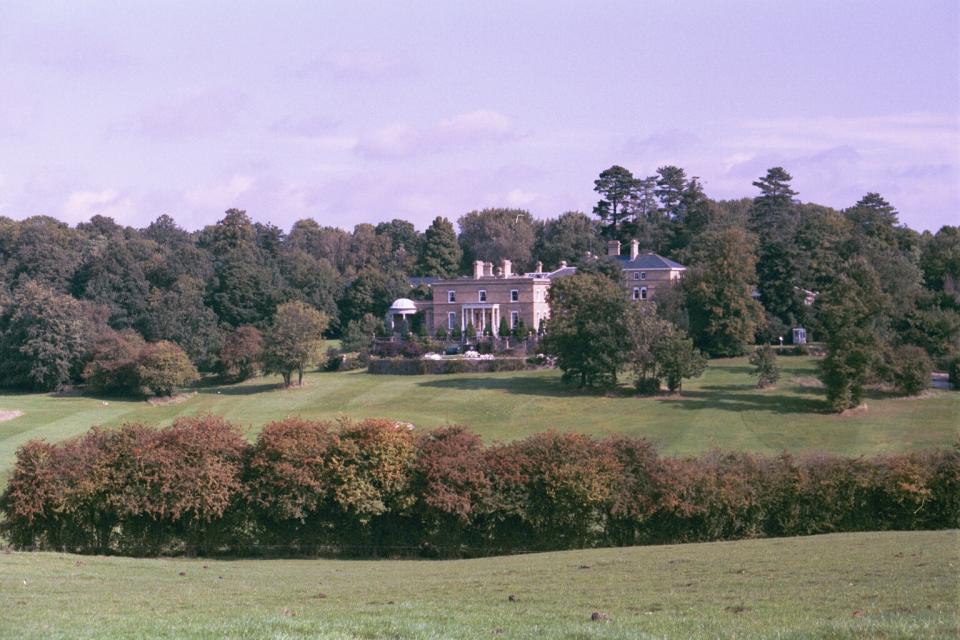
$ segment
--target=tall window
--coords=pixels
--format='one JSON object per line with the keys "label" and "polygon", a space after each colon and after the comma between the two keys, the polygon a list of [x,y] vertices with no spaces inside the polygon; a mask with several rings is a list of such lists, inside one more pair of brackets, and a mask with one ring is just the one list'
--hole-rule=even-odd
{"label": "tall window", "polygon": [[486,302],[487,298],[487,294],[486,290],[479,290],[478,295],[479,302]]}
{"label": "tall window", "polygon": [[517,302],[519,299],[519,293],[517,289],[512,289],[510,292],[510,298],[512,302]]}
{"label": "tall window", "polygon": [[448,291],[448,303],[454,303],[456,300],[456,292],[454,291]]}
{"label": "tall window", "polygon": [[456,325],[456,312],[448,312],[448,330],[453,330]]}
{"label": "tall window", "polygon": [[635,300],[639,300],[640,298],[640,289],[638,288],[633,288],[632,293],[632,299]]}
{"label": "tall window", "polygon": [[640,299],[643,300],[647,300],[647,289],[646,287],[642,287],[641,289],[640,287]]}
{"label": "tall window", "polygon": [[519,322],[519,311],[511,311],[511,329],[517,329]]}

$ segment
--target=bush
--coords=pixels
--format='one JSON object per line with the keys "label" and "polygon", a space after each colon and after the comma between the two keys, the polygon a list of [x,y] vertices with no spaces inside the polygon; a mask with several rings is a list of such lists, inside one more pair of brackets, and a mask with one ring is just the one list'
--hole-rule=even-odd
{"label": "bush", "polygon": [[454,556],[609,545],[717,540],[848,531],[940,529],[960,527],[960,447],[871,458],[765,456],[715,451],[699,457],[661,459],[648,441],[622,436],[599,440],[581,434],[542,433],[511,443],[484,447],[479,437],[458,426],[416,435],[411,425],[385,420],[322,422],[292,417],[267,425],[251,446],[236,427],[217,417],[203,416],[175,421],[173,426],[158,430],[135,424],[107,430],[95,428],[82,436],[56,444],[32,441],[17,450],[15,466],[0,500],[0,530],[13,547],[130,554],[241,552],[274,548],[278,553],[315,554],[322,549],[366,556],[399,549]]}
{"label": "bush", "polygon": [[894,352],[891,367],[893,381],[898,390],[905,395],[916,395],[925,389],[929,387],[933,370],[933,364],[926,351],[919,347],[910,345],[898,347]]}
{"label": "bush", "polygon": [[780,377],[780,370],[776,360],[776,352],[768,345],[758,347],[750,357],[749,361],[755,367],[751,374],[757,376],[758,380],[757,386],[762,389],[776,384]]}
{"label": "bush", "polygon": [[147,344],[141,351],[137,361],[136,373],[140,386],[148,388],[158,396],[172,396],[178,388],[191,384],[199,379],[199,374],[187,355],[176,343],[165,341],[160,342]]}
{"label": "bush", "polygon": [[955,356],[947,361],[946,369],[949,381],[955,388],[960,388],[960,356]]}
{"label": "bush", "polygon": [[141,353],[146,344],[140,335],[133,331],[110,332],[95,343],[90,361],[85,367],[83,377],[91,390],[102,393],[137,393],[141,385],[137,370],[138,361]]}
{"label": "bush", "polygon": [[226,335],[219,356],[218,370],[223,379],[230,382],[241,382],[251,378],[258,373],[263,350],[263,336],[257,328],[249,325],[242,325]]}

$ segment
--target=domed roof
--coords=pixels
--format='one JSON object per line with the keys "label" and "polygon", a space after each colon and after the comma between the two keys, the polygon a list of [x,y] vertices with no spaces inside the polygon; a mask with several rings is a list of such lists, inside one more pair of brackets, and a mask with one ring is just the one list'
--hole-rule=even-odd
{"label": "domed roof", "polygon": [[399,298],[393,302],[389,310],[392,313],[400,313],[407,312],[413,313],[417,312],[416,305],[412,300],[405,298]]}

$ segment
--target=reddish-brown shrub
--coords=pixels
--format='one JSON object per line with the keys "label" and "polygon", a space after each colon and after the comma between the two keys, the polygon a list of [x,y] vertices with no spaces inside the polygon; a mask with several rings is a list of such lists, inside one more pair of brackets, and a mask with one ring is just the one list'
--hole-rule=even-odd
{"label": "reddish-brown shrub", "polygon": [[476,509],[489,496],[490,482],[485,470],[482,439],[461,426],[451,426],[426,433],[417,439],[413,488],[425,516],[451,516],[466,526]]}
{"label": "reddish-brown shrub", "polygon": [[291,417],[267,425],[259,435],[247,466],[246,481],[247,496],[256,509],[274,523],[295,520],[302,522],[328,506],[331,495],[331,452],[339,439],[327,423]]}
{"label": "reddish-brown shrub", "polygon": [[410,490],[415,452],[413,433],[408,425],[388,420],[367,419],[357,423],[346,420],[340,421],[338,438],[331,451],[331,476],[333,480],[333,500],[338,507],[364,524],[374,517],[390,511],[405,512],[413,503],[414,499]]}
{"label": "reddish-brown shrub", "polygon": [[615,482],[620,470],[618,462],[609,449],[588,436],[577,434],[565,434],[552,431],[534,435],[516,443],[497,447],[488,458],[489,473],[493,481],[494,502],[492,511],[501,531],[509,540],[516,537],[511,531],[504,532],[502,524],[509,524],[511,516],[518,516],[535,534],[527,543],[534,546],[559,547],[582,547],[603,535],[606,514],[613,499]]}
{"label": "reddish-brown shrub", "polygon": [[219,356],[218,370],[222,377],[228,381],[239,382],[255,376],[258,371],[263,350],[263,336],[258,329],[250,325],[241,325],[225,336]]}
{"label": "reddish-brown shrub", "polygon": [[202,552],[262,545],[303,553],[334,543],[342,550],[357,553],[419,548],[448,554],[580,547],[584,545],[731,539],[767,535],[793,535],[837,531],[950,528],[960,526],[960,447],[867,459],[817,455],[798,458],[785,453],[773,459],[746,453],[713,452],[697,458],[659,458],[647,441],[619,436],[599,441],[584,435],[547,432],[508,444],[484,448],[479,438],[462,427],[449,427],[415,437],[408,425],[384,420],[342,421],[335,426],[291,417],[267,426],[251,449],[235,426],[213,415],[182,419],[159,431],[134,423],[110,430],[96,428],[82,436],[54,445],[32,440],[18,450],[16,465],[0,502],[4,533],[15,546],[121,553]]}

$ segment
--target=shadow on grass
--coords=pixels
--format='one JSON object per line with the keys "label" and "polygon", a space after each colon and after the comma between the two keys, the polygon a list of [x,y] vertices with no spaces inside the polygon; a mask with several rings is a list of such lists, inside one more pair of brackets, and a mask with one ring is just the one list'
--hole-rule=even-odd
{"label": "shadow on grass", "polygon": [[737,412],[748,411],[765,411],[778,414],[817,414],[829,412],[829,407],[825,400],[785,395],[774,392],[746,392],[742,386],[732,385],[728,387],[713,386],[694,390],[684,390],[681,396],[674,401],[677,408],[688,410],[701,410],[706,409]]}
{"label": "shadow on grass", "polygon": [[566,385],[557,377],[514,376],[507,378],[485,377],[469,377],[457,376],[452,378],[418,382],[417,386],[448,390],[492,390],[505,391],[512,394],[557,397],[582,396],[598,396],[603,394],[596,391],[580,389],[573,385]]}
{"label": "shadow on grass", "polygon": [[281,389],[283,385],[275,383],[242,384],[232,385],[224,385],[213,387],[207,387],[198,389],[199,394],[207,395],[247,396]]}

